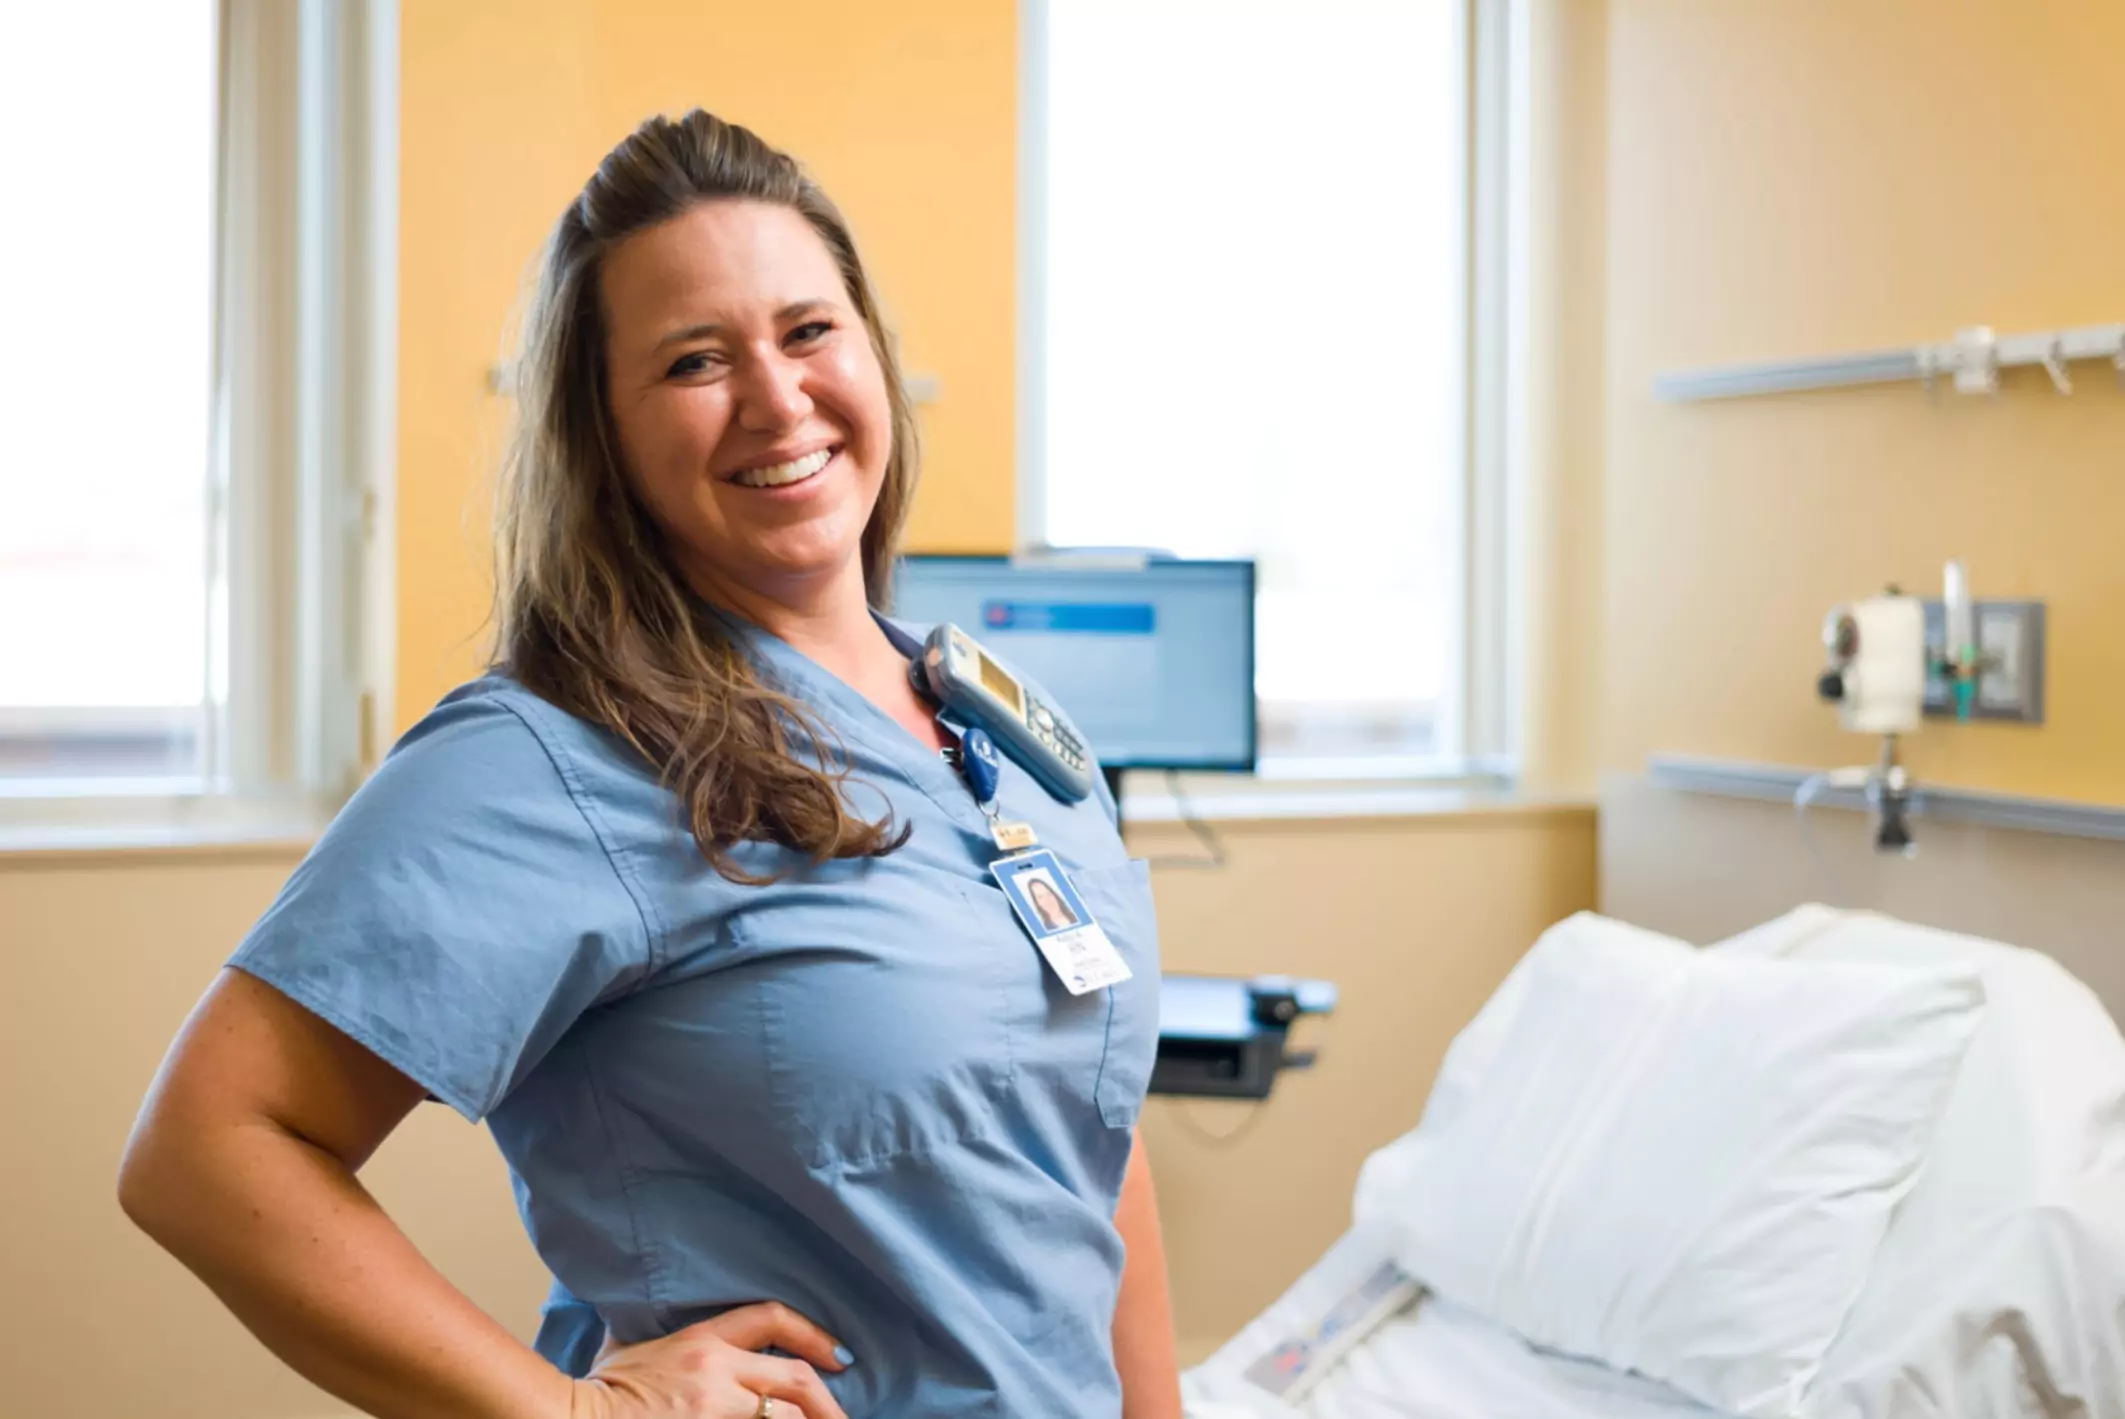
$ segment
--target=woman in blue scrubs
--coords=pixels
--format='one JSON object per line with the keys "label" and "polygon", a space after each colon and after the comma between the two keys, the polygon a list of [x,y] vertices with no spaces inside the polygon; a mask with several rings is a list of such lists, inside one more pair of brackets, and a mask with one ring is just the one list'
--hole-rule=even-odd
{"label": "woman in blue scrubs", "polygon": [[[886,333],[844,221],[794,163],[745,130],[701,112],[647,123],[609,154],[551,234],[518,368],[518,426],[497,517],[497,663],[415,725],[322,837],[186,1024],[147,1100],[120,1179],[123,1204],[283,1360],[377,1416],[519,1419],[927,1419],[980,1415],[1174,1419],[1180,1405],[1152,1183],[1134,1132],[1155,1048],[1158,963],[1146,871],[1126,856],[1106,797],[1065,804],[1006,758],[992,812],[1032,826],[1133,972],[1127,982],[1075,996],[1056,981],[991,876],[991,823],[945,752],[953,742],[907,674],[916,639],[880,613],[916,473],[915,430]],[[424,1096],[488,1123],[514,1174],[524,1223],[558,1282],[534,1353],[434,1272],[356,1181],[363,1163]]]}

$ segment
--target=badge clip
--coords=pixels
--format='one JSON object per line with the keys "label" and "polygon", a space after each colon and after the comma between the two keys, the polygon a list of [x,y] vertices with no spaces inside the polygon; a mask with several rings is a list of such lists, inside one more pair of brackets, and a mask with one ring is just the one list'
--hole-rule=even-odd
{"label": "badge clip", "polygon": [[941,715],[939,720],[962,735],[956,762],[988,823],[991,838],[999,850],[1008,853],[1027,850],[1039,845],[1037,836],[1030,823],[1002,819],[997,804],[1001,773],[995,745],[987,732],[978,726],[961,726]]}

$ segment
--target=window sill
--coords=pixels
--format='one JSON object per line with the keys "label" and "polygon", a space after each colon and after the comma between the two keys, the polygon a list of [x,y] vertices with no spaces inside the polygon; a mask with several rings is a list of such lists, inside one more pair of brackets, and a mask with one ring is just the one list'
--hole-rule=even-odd
{"label": "window sill", "polygon": [[326,804],[293,797],[140,792],[151,785],[16,783],[0,786],[0,867],[54,865],[83,858],[102,863],[127,856],[301,856],[329,823],[333,810]]}
{"label": "window sill", "polygon": [[[1131,773],[1122,802],[1123,822],[1135,826],[1184,823],[1189,817],[1218,824],[1411,818],[1438,819],[1592,812],[1590,795],[1528,793],[1493,766],[1428,760],[1421,773],[1395,773],[1381,760],[1339,762],[1267,760],[1257,774]],[[16,784],[0,788],[0,867],[54,865],[74,858],[106,862],[123,857],[301,857],[334,816],[329,804],[284,798],[183,794],[115,796],[78,790],[32,794]]]}
{"label": "window sill", "polygon": [[[1379,761],[1339,761],[1326,773],[1322,761],[1266,761],[1255,775],[1131,773],[1121,807],[1125,825],[1178,824],[1192,818],[1218,824],[1396,818],[1432,819],[1592,812],[1595,802],[1589,794],[1530,793],[1519,788],[1505,766],[1461,761],[1423,761],[1419,772],[1392,772],[1410,766]],[[1168,790],[1168,783],[1177,783],[1179,795]]]}

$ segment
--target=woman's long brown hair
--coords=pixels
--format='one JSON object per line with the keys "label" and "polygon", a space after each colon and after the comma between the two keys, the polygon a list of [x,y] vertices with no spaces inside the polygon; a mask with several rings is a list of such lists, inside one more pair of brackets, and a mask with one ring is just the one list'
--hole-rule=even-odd
{"label": "woman's long brown hair", "polygon": [[606,332],[601,292],[602,261],[616,243],[709,201],[739,199],[783,205],[806,219],[834,259],[883,369],[892,418],[892,448],[877,503],[862,534],[860,552],[869,600],[883,610],[918,469],[917,433],[892,344],[845,219],[796,162],[749,131],[698,109],[676,119],[652,118],[611,151],[557,223],[545,245],[514,368],[515,426],[501,476],[495,522],[494,662],[543,698],[615,734],[655,767],[676,797],[701,852],[725,878],[752,884],[772,879],[742,870],[731,850],[746,840],[776,842],[818,860],[883,854],[906,839],[891,823],[862,820],[847,806],[836,740],[805,707],[761,681],[724,620],[689,589],[624,472],[606,400]]}

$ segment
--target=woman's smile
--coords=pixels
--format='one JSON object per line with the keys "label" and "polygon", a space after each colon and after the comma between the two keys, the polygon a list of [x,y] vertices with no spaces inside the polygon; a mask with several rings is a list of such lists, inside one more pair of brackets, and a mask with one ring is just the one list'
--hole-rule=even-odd
{"label": "woman's smile", "polygon": [[822,449],[792,459],[770,463],[742,470],[730,480],[748,488],[768,488],[787,487],[806,481],[824,469],[834,454],[834,449]]}

